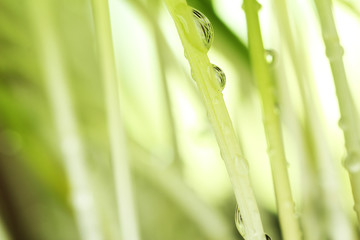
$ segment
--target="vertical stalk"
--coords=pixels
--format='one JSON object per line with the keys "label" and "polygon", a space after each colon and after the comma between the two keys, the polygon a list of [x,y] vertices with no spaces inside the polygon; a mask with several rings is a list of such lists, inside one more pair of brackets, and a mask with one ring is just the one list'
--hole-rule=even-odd
{"label": "vertical stalk", "polygon": [[355,204],[354,209],[357,215],[358,220],[360,223],[360,130],[359,125],[360,121],[347,81],[344,64],[342,58],[344,51],[340,43],[332,12],[332,4],[331,0],[315,0],[317,11],[319,15],[323,38],[326,48],[326,52],[330,65],[334,81],[341,117],[339,124],[343,131],[345,141],[345,145],[347,152],[347,156],[344,162],[344,166],[348,171],[352,188],[353,196]]}
{"label": "vertical stalk", "polygon": [[165,71],[165,63],[166,65],[165,55],[164,51],[161,45],[160,32],[156,31],[156,27],[152,27],[154,28],[155,39],[159,62],[160,68],[161,79],[162,87],[165,98],[164,105],[165,103],[165,111],[168,119],[170,130],[170,137],[173,150],[173,163],[180,172],[181,172],[183,165],[182,161],[181,160],[179,151],[177,138],[176,131],[175,121],[171,106],[170,90],[168,84]]}
{"label": "vertical stalk", "polygon": [[115,62],[113,47],[108,0],[92,0],[92,4],[95,24],[101,76],[104,83],[104,87],[106,99],[106,105],[110,143],[113,173],[115,181],[115,188],[118,205],[118,214],[123,240],[139,240],[140,238],[136,217],[135,205],[133,195],[130,167],[128,162],[129,160],[126,143],[125,135],[122,122],[119,99],[119,92],[116,73]]}
{"label": "vertical stalk", "polygon": [[287,170],[287,166],[283,143],[282,133],[279,116],[279,111],[276,106],[276,97],[274,93],[274,84],[271,78],[268,65],[265,60],[264,51],[259,21],[257,12],[261,6],[256,0],[244,0],[243,6],[246,16],[248,33],[250,57],[258,87],[262,101],[263,117],[264,125],[268,147],[268,153],[271,166],[277,204],[282,232],[283,236],[285,240],[297,240],[301,239],[301,235],[299,225],[296,218],[293,199]]}
{"label": "vertical stalk", "polygon": [[[308,212],[316,217],[310,229],[304,228],[305,239],[316,239],[316,235],[313,228],[317,228],[316,231],[320,231],[322,236],[331,236],[332,239],[343,239],[345,235],[349,239],[354,238],[348,219],[340,204],[339,183],[338,184],[339,177],[336,173],[334,164],[334,160],[329,147],[321,121],[322,120],[317,105],[317,100],[314,96],[309,80],[306,64],[303,64],[305,59],[303,49],[300,44],[295,41],[290,25],[290,20],[286,0],[274,0],[276,13],[275,14],[280,30],[283,34],[281,36],[289,53],[292,64],[294,68],[300,92],[302,104],[304,107],[304,125],[303,130],[308,134],[308,140],[304,147],[307,149],[310,164],[303,163],[309,167],[316,165],[313,170],[308,169],[309,172],[313,172],[311,179],[322,184],[317,184],[321,194],[321,200],[326,213],[325,217],[319,216],[313,212]],[[310,197],[314,194],[309,194],[309,189],[306,189],[306,198],[313,198],[309,201],[315,202],[319,201],[318,195]],[[309,221],[305,215],[303,221],[305,225]],[[341,227],[333,228],[334,223]],[[311,206],[307,204],[312,208],[316,207],[315,203]],[[304,182],[309,182],[309,179],[304,179]],[[306,140],[305,135],[302,139]],[[308,186],[303,187],[308,188]]]}
{"label": "vertical stalk", "polygon": [[48,95],[52,109],[59,140],[64,161],[65,170],[69,179],[70,187],[71,202],[75,213],[75,217],[79,228],[81,240],[99,240],[103,239],[98,220],[93,190],[91,189],[89,173],[87,168],[83,143],[78,133],[78,128],[67,84],[68,78],[61,53],[58,34],[57,36],[52,18],[51,1],[45,0],[37,0],[33,1],[28,1],[29,14],[32,21],[41,62],[43,72],[46,82]]}
{"label": "vertical stalk", "polygon": [[158,25],[156,17],[159,11],[158,6],[154,5],[151,0],[146,3],[146,4],[139,0],[135,0],[131,2],[148,20],[153,30],[155,41],[155,46],[157,54],[157,58],[159,63],[159,67],[161,84],[161,90],[164,95],[164,102],[163,100],[165,116],[169,125],[169,135],[172,148],[172,163],[178,171],[182,172],[183,164],[181,160],[178,144],[176,129],[176,124],[173,112],[171,108],[171,102],[170,90],[168,85],[168,81],[165,70],[166,68],[166,54],[164,50],[163,41],[163,37]]}
{"label": "vertical stalk", "polygon": [[256,201],[250,183],[248,165],[246,160],[243,156],[228,113],[218,81],[215,76],[215,73],[207,55],[207,50],[198,32],[193,19],[192,10],[187,4],[185,0],[165,0],[167,6],[176,26],[185,51],[185,54],[190,64],[192,74],[197,83],[198,88],[208,112],[209,119],[213,127],[222,157],[225,162],[227,169],[233,188],[238,206],[243,220],[244,234],[245,239],[250,240],[265,240],[265,236]]}
{"label": "vertical stalk", "polygon": [[8,234],[6,230],[5,225],[3,223],[1,215],[0,216],[0,239],[5,240],[9,240],[11,239]]}

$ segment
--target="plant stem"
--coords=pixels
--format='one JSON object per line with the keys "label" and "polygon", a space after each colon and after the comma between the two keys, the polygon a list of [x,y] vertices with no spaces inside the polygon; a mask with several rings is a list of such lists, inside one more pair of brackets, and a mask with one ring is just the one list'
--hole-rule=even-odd
{"label": "plant stem", "polygon": [[355,204],[354,209],[360,223],[360,139],[359,116],[352,97],[347,81],[344,64],[342,58],[344,51],[340,43],[335,24],[332,12],[332,2],[329,0],[315,0],[316,7],[318,12],[324,41],[326,49],[326,54],[329,60],[330,65],[334,81],[341,117],[339,124],[343,131],[345,141],[345,145],[347,152],[347,156],[344,162],[344,166],[348,170]]}
{"label": "plant stem", "polygon": [[283,236],[285,240],[297,240],[301,239],[301,235],[299,225],[296,218],[294,206],[287,169],[286,159],[284,150],[282,134],[279,116],[279,111],[276,105],[277,100],[274,91],[274,84],[271,78],[268,65],[264,56],[264,50],[258,16],[257,12],[260,6],[258,2],[254,0],[244,0],[243,7],[245,11],[247,23],[250,57],[262,102],[264,127],[268,146],[268,153],[271,166],[277,204],[282,232]]}
{"label": "plant stem", "polygon": [[[295,41],[290,25],[290,20],[287,7],[286,0],[274,0],[276,13],[275,14],[280,30],[283,34],[281,36],[284,41],[286,49],[289,51],[291,62],[294,68],[300,92],[302,105],[304,106],[304,123],[303,130],[308,134],[308,139],[303,135],[303,141],[306,141],[304,145],[308,153],[309,163],[305,163],[308,167],[316,165],[312,170],[308,169],[307,172],[313,172],[313,176],[309,179],[314,179],[315,183],[310,183],[313,188],[317,185],[320,191],[310,191],[309,186],[304,186],[306,196],[304,196],[314,203],[303,206],[306,207],[314,208],[319,200],[319,192],[321,197],[322,205],[327,214],[325,219],[312,211],[306,211],[310,214],[312,214],[317,218],[313,220],[316,223],[311,225],[311,229],[304,228],[305,238],[311,238],[316,239],[316,235],[313,228],[317,227],[316,231],[320,230],[322,237],[330,236],[334,239],[343,239],[345,234],[348,239],[354,238],[351,227],[346,215],[341,206],[340,201],[339,186],[338,182],[339,178],[336,173],[333,156],[331,154],[330,148],[326,138],[320,112],[317,107],[318,100],[314,97],[312,86],[309,81],[309,77],[307,65],[302,63],[305,63],[304,48],[301,48],[301,41]],[[334,228],[333,225],[336,221],[341,228]],[[308,220],[304,214],[303,222],[306,223]],[[304,179],[304,183],[309,181]],[[318,182],[322,184],[315,184]],[[323,225],[325,227],[318,227]],[[313,192],[313,194],[308,193]]]}
{"label": "plant stem", "polygon": [[60,49],[59,39],[55,29],[51,13],[51,1],[45,0],[37,0],[35,1],[28,1],[29,13],[31,19],[38,44],[38,49],[42,65],[43,74],[46,80],[48,97],[49,97],[53,113],[64,162],[65,169],[69,179],[70,185],[71,202],[75,213],[75,217],[79,228],[81,240],[99,240],[103,239],[98,220],[93,192],[90,185],[90,178],[86,163],[85,154],[83,144],[78,132],[78,129],[67,83],[68,77],[66,73],[62,55]]}
{"label": "plant stem", "polygon": [[192,14],[192,9],[187,5],[185,0],[166,0],[167,7],[175,23],[193,74],[202,97],[208,112],[208,116],[214,130],[221,152],[222,157],[225,162],[235,195],[243,220],[245,236],[246,240],[265,240],[265,237],[256,201],[250,183],[248,165],[241,152],[240,146],[232,125],[232,123],[225,105],[222,93],[207,55],[207,51],[196,28]]}
{"label": "plant stem", "polygon": [[0,216],[0,239],[5,240],[10,240],[10,238],[7,232],[4,224],[3,223],[1,215]]}
{"label": "plant stem", "polygon": [[116,72],[112,38],[108,0],[92,0],[92,4],[96,31],[96,35],[98,48],[99,60],[106,98],[106,105],[108,124],[108,132],[110,140],[111,155],[113,172],[115,183],[115,188],[118,206],[118,214],[123,240],[139,240],[140,238],[136,217],[136,213],[134,203],[130,169],[128,161],[129,160],[127,151],[125,135],[122,122],[119,99],[119,93]]}

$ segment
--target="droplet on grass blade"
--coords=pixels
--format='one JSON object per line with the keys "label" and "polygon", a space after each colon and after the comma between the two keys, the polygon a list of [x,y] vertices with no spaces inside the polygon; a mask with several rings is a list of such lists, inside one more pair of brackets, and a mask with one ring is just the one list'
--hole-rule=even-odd
{"label": "droplet on grass blade", "polygon": [[235,224],[238,231],[243,238],[246,239],[245,236],[245,231],[242,217],[240,211],[238,207],[238,205],[236,205],[235,216]]}
{"label": "droplet on grass blade", "polygon": [[[245,229],[242,217],[240,211],[238,207],[238,205],[236,205],[235,216],[235,224],[238,231],[243,238],[246,239],[245,234]],[[265,235],[265,239],[267,240],[271,240],[270,236],[266,234]]]}
{"label": "droplet on grass blade", "polygon": [[226,82],[226,78],[225,74],[222,70],[221,68],[214,64],[212,64],[212,67],[215,73],[215,75],[216,77],[221,90],[223,90],[225,87]]}
{"label": "droplet on grass blade", "polygon": [[344,118],[340,118],[338,122],[338,126],[344,131],[348,130],[347,129],[347,126],[343,119]]}
{"label": "droplet on grass blade", "polygon": [[270,49],[265,49],[264,54],[265,52],[265,58],[266,62],[270,65],[274,64],[275,60],[275,56],[276,54],[274,50]]}
{"label": "droplet on grass blade", "polygon": [[214,31],[211,23],[206,16],[199,11],[195,9],[192,9],[193,16],[195,24],[203,42],[205,46],[208,50],[210,49],[214,36]]}
{"label": "droplet on grass blade", "polygon": [[359,163],[360,158],[359,154],[356,152],[350,152],[346,158],[343,164],[346,169],[351,173],[355,173],[360,172],[360,161]]}

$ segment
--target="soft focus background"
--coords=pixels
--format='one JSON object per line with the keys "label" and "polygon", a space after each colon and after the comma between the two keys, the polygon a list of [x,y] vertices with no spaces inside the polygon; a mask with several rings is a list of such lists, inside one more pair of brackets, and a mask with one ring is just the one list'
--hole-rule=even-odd
{"label": "soft focus background", "polygon": [[[197,240],[242,239],[236,230],[234,222],[235,202],[228,176],[196,85],[190,76],[190,70],[174,24],[161,0],[109,0],[123,126],[126,143],[119,146],[110,146],[109,141],[103,82],[100,75],[91,2],[87,0],[0,0],[0,239],[59,240],[126,239],[118,219],[118,197],[116,197],[110,149],[116,147],[127,153],[132,182],[127,182],[126,177],[118,179],[133,196],[128,208],[135,209],[135,217],[142,240]],[[284,41],[287,33],[279,29],[279,6],[273,1],[261,0],[260,18],[265,47],[269,50],[269,63],[276,82],[291,183],[305,239],[359,239],[359,235],[348,176],[342,164],[345,153],[342,131],[338,127],[339,112],[331,73],[326,56],[314,3],[310,0],[289,1],[288,11],[295,46],[301,57],[293,62]],[[281,239],[263,128],[259,97],[252,77],[247,47],[246,23],[240,0],[188,0],[189,4],[205,14],[213,24],[215,36],[209,55],[212,62],[221,67],[228,79],[223,93],[235,128],[249,163],[253,186],[261,212],[265,230],[275,240]],[[345,50],[344,61],[348,78],[356,105],[360,111],[360,2],[356,0],[335,0],[333,9],[341,42]],[[306,76],[305,95],[311,99],[311,115],[317,123],[322,142],[321,149],[328,156],[326,164],[316,162],[317,144],[309,140],[312,133],[307,132],[304,106],[296,73],[296,67]],[[90,228],[79,227],[79,213],[88,218]],[[126,208],[119,211],[121,215],[132,219]]]}

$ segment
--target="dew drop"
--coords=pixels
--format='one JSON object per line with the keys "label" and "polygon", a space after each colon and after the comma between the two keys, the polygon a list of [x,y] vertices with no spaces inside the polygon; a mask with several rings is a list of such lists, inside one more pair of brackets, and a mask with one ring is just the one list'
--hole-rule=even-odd
{"label": "dew drop", "polygon": [[265,59],[268,64],[271,65],[275,62],[275,55],[276,55],[274,50],[270,49],[265,49],[264,53],[265,55]]}
{"label": "dew drop", "polygon": [[196,27],[201,36],[201,38],[206,48],[209,50],[211,46],[214,36],[214,31],[212,25],[206,16],[199,11],[195,9],[192,9],[193,16]]}
{"label": "dew drop", "polygon": [[235,216],[235,224],[238,231],[243,238],[246,239],[245,236],[245,230],[242,217],[240,211],[238,207],[238,205],[236,205]]}
{"label": "dew drop", "polygon": [[347,126],[344,121],[343,118],[340,118],[338,122],[338,126],[344,131],[348,130],[347,129]]}
{"label": "dew drop", "polygon": [[224,72],[223,72],[221,68],[214,64],[212,64],[212,67],[214,71],[218,82],[221,89],[222,91],[225,87],[226,81],[226,77]]}
{"label": "dew drop", "polygon": [[219,98],[217,96],[213,98],[213,104],[215,104],[215,105],[219,104]]}
{"label": "dew drop", "polygon": [[352,152],[354,153],[349,153],[347,157],[344,162],[344,165],[347,170],[352,173],[355,173],[360,172],[360,158],[359,154],[355,152],[356,153]]}
{"label": "dew drop", "polygon": [[192,68],[191,71],[191,75],[192,79],[196,82],[196,76]]}

